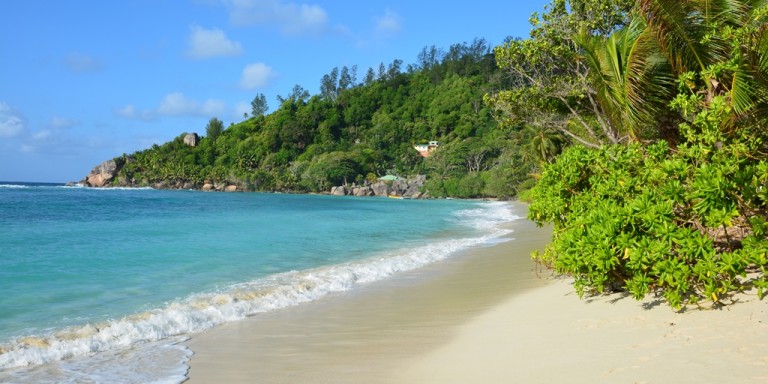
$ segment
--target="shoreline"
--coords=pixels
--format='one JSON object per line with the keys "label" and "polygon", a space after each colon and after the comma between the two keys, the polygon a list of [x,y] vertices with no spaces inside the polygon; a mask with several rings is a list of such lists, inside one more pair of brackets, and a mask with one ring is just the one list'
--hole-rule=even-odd
{"label": "shoreline", "polygon": [[549,232],[522,218],[504,226],[514,231],[509,235],[513,240],[472,249],[440,262],[384,280],[364,285],[352,291],[327,297],[314,302],[274,312],[261,314],[239,322],[227,324],[194,336],[186,344],[195,354],[191,357],[187,383],[240,382],[290,383],[297,382],[357,383],[362,377],[367,382],[390,382],[389,373],[409,360],[433,350],[452,338],[457,328],[479,314],[500,304],[508,298],[548,283],[535,275],[529,254],[531,250],[539,248],[548,240]]}
{"label": "shoreline", "polygon": [[650,299],[640,302],[620,293],[579,299],[568,279],[538,277],[529,256],[530,250],[543,248],[551,232],[523,219],[510,223],[514,240],[474,249],[441,262],[354,290],[293,308],[259,315],[193,336],[186,344],[194,353],[189,362],[188,383],[304,383],[469,383],[545,383],[550,382],[595,383],[633,382],[638,383],[698,383],[705,382],[760,383],[768,381],[768,302],[758,300],[754,293],[740,294],[738,303],[718,310],[691,310],[680,314]]}

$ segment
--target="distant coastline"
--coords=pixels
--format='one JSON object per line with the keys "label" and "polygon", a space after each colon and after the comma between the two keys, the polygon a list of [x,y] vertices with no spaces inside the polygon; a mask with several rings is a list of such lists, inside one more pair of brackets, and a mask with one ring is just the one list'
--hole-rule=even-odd
{"label": "distant coastline", "polygon": [[65,186],[70,183],[48,182],[32,182],[10,181],[0,181],[0,187],[19,186],[49,186],[53,187],[60,186]]}

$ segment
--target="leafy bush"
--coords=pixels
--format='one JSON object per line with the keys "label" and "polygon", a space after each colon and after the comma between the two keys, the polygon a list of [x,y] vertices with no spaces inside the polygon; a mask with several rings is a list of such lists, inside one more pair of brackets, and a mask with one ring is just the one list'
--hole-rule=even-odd
{"label": "leafy bush", "polygon": [[686,142],[673,150],[664,140],[646,147],[638,144],[607,146],[597,149],[571,147],[544,169],[540,181],[531,191],[530,218],[539,224],[552,223],[554,228],[552,241],[542,253],[534,253],[534,259],[575,278],[575,288],[580,295],[614,289],[626,289],[638,300],[650,293],[662,296],[674,308],[704,300],[720,303],[736,292],[755,287],[761,299],[767,291],[768,243],[768,163],[764,154],[765,147],[758,132],[745,129],[723,133],[719,128],[718,106],[715,101],[712,107],[699,113],[692,123],[680,126]]}

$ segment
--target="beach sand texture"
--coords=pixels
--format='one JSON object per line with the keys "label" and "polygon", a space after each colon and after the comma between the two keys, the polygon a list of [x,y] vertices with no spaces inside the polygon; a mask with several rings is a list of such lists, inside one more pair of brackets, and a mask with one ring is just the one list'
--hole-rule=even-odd
{"label": "beach sand texture", "polygon": [[617,294],[579,300],[567,279],[539,278],[529,257],[530,250],[543,247],[550,232],[522,219],[511,224],[513,241],[477,249],[444,262],[319,301],[225,325],[193,337],[188,344],[195,353],[190,362],[189,383],[637,383],[768,383],[768,301],[758,301],[755,295],[741,295],[739,303],[724,309],[676,313],[664,305],[655,306],[653,301],[642,302]]}

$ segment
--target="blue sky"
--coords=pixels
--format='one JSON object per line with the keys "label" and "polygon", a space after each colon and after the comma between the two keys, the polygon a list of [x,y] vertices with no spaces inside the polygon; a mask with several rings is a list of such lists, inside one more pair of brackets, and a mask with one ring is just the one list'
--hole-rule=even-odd
{"label": "blue sky", "polygon": [[272,112],[277,106],[276,95],[288,95],[296,83],[313,94],[319,93],[320,79],[334,67],[358,65],[358,80],[362,79],[367,69],[401,59],[405,65],[414,63],[422,48],[433,45],[446,49],[452,44],[484,38],[495,47],[507,36],[528,37],[530,13],[541,11],[548,1],[453,1],[431,2],[411,0],[353,1],[291,0],[133,0],[111,1],[79,0],[20,0],[3,2],[0,34],[0,124],[0,181],[76,182],[104,160],[166,142],[184,132],[204,133],[209,118],[218,116],[226,125],[243,120],[243,112],[250,112],[250,101],[259,93],[265,94]]}

